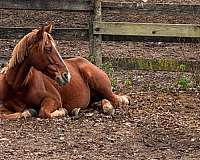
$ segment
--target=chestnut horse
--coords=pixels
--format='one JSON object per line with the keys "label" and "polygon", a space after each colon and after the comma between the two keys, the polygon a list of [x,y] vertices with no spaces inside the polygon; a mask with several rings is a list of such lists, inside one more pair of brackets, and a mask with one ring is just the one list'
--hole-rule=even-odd
{"label": "chestnut horse", "polygon": [[[55,43],[51,35],[49,34],[52,28],[52,25],[47,26],[43,26],[38,30],[36,29],[24,36],[15,47],[6,68],[4,68],[0,74],[0,100],[2,104],[0,108],[1,112],[9,113],[16,112],[22,112],[27,109],[31,107],[25,107],[19,105],[25,100],[27,105],[32,104],[34,100],[34,104],[45,103],[46,100],[38,99],[36,93],[38,93],[37,90],[30,90],[29,89],[27,93],[28,86],[31,80],[27,80],[33,67],[37,69],[39,74],[43,73],[49,77],[54,80],[61,86],[69,82],[70,78],[70,74],[67,67],[55,46]],[[19,97],[24,100],[21,103],[19,100],[16,101],[15,95],[17,95],[20,93],[24,93],[26,95],[23,97]],[[37,79],[37,83],[40,83],[39,79]],[[20,114],[14,114],[18,116],[22,114]],[[29,110],[24,112],[29,113]],[[30,110],[30,114],[33,110]]]}
{"label": "chestnut horse", "polygon": [[23,85],[23,89],[14,92],[6,99],[5,108],[9,110],[18,113],[7,114],[3,114],[0,118],[9,119],[15,119],[28,116],[24,114],[29,112],[28,117],[31,116],[30,111],[39,111],[39,117],[44,118],[51,118],[59,116],[63,116],[67,113],[73,112],[78,113],[80,109],[84,109],[88,107],[93,102],[101,101],[101,108],[104,113],[113,114],[114,110],[113,106],[118,106],[121,104],[129,104],[129,100],[127,96],[123,95],[117,95],[114,93],[112,91],[111,83],[106,73],[102,70],[87,60],[83,58],[79,57],[67,59],[64,60],[66,66],[67,66],[70,77],[70,79],[68,75],[68,82],[64,85],[60,85],[54,80],[46,74],[46,75],[39,71],[39,69],[32,68],[27,76]]}

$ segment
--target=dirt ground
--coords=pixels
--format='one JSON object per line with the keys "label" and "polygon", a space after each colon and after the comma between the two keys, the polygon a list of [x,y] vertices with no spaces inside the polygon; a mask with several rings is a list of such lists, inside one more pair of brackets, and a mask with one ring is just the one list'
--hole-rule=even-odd
{"label": "dirt ground", "polygon": [[199,93],[187,93],[173,92],[169,93],[157,92],[144,92],[142,93],[130,93],[131,99],[131,106],[124,106],[117,108],[114,116],[107,116],[102,114],[95,110],[89,110],[78,117],[67,117],[60,119],[47,120],[45,119],[34,118],[27,120],[0,122],[1,129],[0,136],[0,151],[1,159],[89,159],[110,159],[114,160],[123,159],[134,159],[138,160],[155,159],[183,159],[188,160],[193,159],[198,160],[200,155],[200,107]]}
{"label": "dirt ground", "polygon": [[[117,107],[115,115],[111,116],[102,114],[97,108],[82,111],[78,117],[66,117],[58,119],[42,119],[38,118],[24,119],[16,121],[0,121],[0,159],[5,160],[13,159],[42,160],[51,160],[82,159],[89,160],[93,159],[100,160],[177,160],[196,160],[200,159],[200,110],[199,77],[191,73],[187,73],[143,71],[127,70],[115,69],[111,76],[114,86],[115,91],[129,95],[131,98],[131,105]],[[185,43],[158,43],[136,42],[104,42],[102,46],[104,55],[109,56],[128,57],[161,58],[165,58],[197,60],[200,58],[200,51],[199,44]],[[53,21],[56,27],[87,27],[90,13],[66,12],[57,12],[0,10],[0,26],[28,26],[37,27],[48,22]],[[199,24],[200,16],[180,16],[148,15],[124,14],[105,12],[103,19],[107,21],[153,22],[174,23],[195,23]],[[89,51],[88,46],[88,42],[82,41],[57,41],[57,45],[62,55],[72,56],[77,55],[84,56],[88,56]],[[0,40],[0,57],[8,57],[18,40]],[[199,0],[174,0],[170,2],[190,4],[199,4]],[[182,89],[179,81],[184,78],[188,80],[186,88]],[[169,2],[168,0],[150,0],[147,2]],[[114,68],[108,68],[107,72]]]}

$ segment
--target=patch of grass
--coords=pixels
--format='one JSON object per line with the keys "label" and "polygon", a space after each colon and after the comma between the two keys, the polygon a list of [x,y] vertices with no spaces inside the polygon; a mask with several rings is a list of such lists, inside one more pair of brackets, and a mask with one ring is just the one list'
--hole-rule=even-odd
{"label": "patch of grass", "polygon": [[114,69],[112,63],[107,62],[102,64],[102,68],[105,72],[106,70],[106,72],[111,79],[113,77]]}
{"label": "patch of grass", "polygon": [[110,79],[113,89],[115,89],[117,85],[117,81],[114,77],[114,69],[112,63],[108,62],[102,64],[102,68],[108,75]]}
{"label": "patch of grass", "polygon": [[116,77],[114,77],[114,68],[112,64],[113,63],[107,62],[102,65],[102,69],[107,73],[110,79],[112,87],[113,87],[113,91],[114,90],[118,89],[116,88],[120,89],[124,87],[126,87],[130,88],[132,85],[132,81],[128,79],[126,79],[122,82],[119,83]]}
{"label": "patch of grass", "polygon": [[182,70],[182,72],[186,71],[186,65],[184,64],[180,64],[179,68],[181,72]]}
{"label": "patch of grass", "polygon": [[179,74],[179,78],[177,82],[178,88],[182,90],[187,90],[189,87],[189,85],[191,81],[186,77],[184,72],[186,71],[186,65],[184,64],[180,64],[179,69],[180,70]]}
{"label": "patch of grass", "polygon": [[132,85],[132,81],[128,79],[127,78],[124,82],[124,85],[127,86],[131,86]]}
{"label": "patch of grass", "polygon": [[178,80],[178,86],[181,88],[179,89],[185,90],[189,87],[190,81],[190,80],[185,77],[183,77]]}

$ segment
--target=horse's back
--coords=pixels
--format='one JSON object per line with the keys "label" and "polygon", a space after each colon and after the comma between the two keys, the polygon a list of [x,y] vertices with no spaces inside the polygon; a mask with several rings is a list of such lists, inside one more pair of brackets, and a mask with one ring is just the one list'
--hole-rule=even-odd
{"label": "horse's back", "polygon": [[102,79],[106,79],[104,78],[108,79],[108,77],[106,73],[101,69],[86,59],[82,57],[72,57],[74,58],[65,59],[66,66],[71,65],[75,68],[77,68],[82,76],[86,76],[83,78],[89,78]]}
{"label": "horse's back", "polygon": [[83,72],[88,71],[88,72],[92,72],[92,74],[96,74],[95,75],[99,73],[103,74],[106,73],[95,65],[90,62],[90,61],[85,58],[77,56],[78,57],[75,57],[67,59],[64,60],[67,66],[69,65],[73,65],[73,66],[78,68],[79,70],[79,71]]}
{"label": "horse's back", "polygon": [[72,64],[78,66],[85,64],[89,64],[92,62],[90,62],[85,58],[78,56],[70,58],[67,59],[64,59],[64,62],[67,64]]}

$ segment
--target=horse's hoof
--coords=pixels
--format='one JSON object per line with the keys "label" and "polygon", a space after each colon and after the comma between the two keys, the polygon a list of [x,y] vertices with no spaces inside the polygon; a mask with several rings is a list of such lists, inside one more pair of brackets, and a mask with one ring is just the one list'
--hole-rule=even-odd
{"label": "horse's hoof", "polygon": [[115,110],[112,105],[108,104],[109,105],[104,105],[103,108],[103,113],[109,115],[114,115],[115,111]]}
{"label": "horse's hoof", "polygon": [[22,117],[26,118],[33,117],[37,115],[37,111],[34,109],[28,109],[24,111],[23,110]]}
{"label": "horse's hoof", "polygon": [[71,115],[74,116],[78,116],[81,108],[75,108],[71,111]]}
{"label": "horse's hoof", "polygon": [[37,111],[34,109],[28,109],[28,110],[31,114],[34,118],[37,114]]}
{"label": "horse's hoof", "polygon": [[121,103],[126,105],[130,105],[130,97],[125,95],[120,97],[121,101]]}
{"label": "horse's hoof", "polygon": [[59,108],[59,109],[51,113],[50,117],[52,118],[63,117],[67,115],[68,113],[68,111],[64,108]]}
{"label": "horse's hoof", "polygon": [[67,109],[63,108],[60,108],[58,109],[62,114],[64,116],[68,115],[68,113]]}

